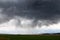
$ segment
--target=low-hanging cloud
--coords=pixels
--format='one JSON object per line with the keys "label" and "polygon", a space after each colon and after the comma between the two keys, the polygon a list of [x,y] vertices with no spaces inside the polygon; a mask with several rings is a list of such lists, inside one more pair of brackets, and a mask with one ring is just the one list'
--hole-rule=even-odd
{"label": "low-hanging cloud", "polygon": [[[34,27],[37,26],[39,24],[39,25],[49,25],[49,24],[57,23],[60,20],[60,1],[58,0],[57,1],[55,0],[53,1],[51,0],[51,1],[47,1],[48,0],[44,1],[44,0],[14,0],[12,1],[12,0],[2,0],[0,1],[0,8],[2,8],[2,13],[0,13],[0,14],[2,14],[1,19],[3,16],[4,18],[2,19],[2,21],[0,22],[1,23],[5,22],[5,19],[6,19],[6,22],[9,21],[10,19],[13,19],[16,18],[17,19],[17,21],[20,21],[16,24],[21,25],[21,18],[23,18],[22,20],[25,21],[25,19],[28,19],[28,20],[26,20],[26,21],[28,21],[27,23],[26,22],[25,23],[23,23],[26,26],[26,25],[32,25],[32,27]],[[18,16],[16,17],[16,16]],[[26,18],[24,19],[24,18]],[[33,19],[31,20],[31,19]],[[32,20],[34,20],[32,21]],[[30,23],[30,22],[32,22]],[[4,15],[4,16],[3,15]],[[28,20],[29,20],[29,21]],[[25,24],[26,23],[26,24]],[[28,24],[27,24],[28,23]]]}

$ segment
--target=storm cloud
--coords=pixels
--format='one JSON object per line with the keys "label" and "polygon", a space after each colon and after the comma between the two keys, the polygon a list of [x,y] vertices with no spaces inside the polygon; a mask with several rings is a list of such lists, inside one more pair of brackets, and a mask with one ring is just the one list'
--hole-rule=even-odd
{"label": "storm cloud", "polygon": [[[26,19],[31,20],[31,19],[34,20],[32,23],[35,27],[37,24],[43,24],[43,25],[54,24],[54,23],[57,23],[60,20],[60,1],[59,0],[50,0],[48,1],[48,0],[0,0],[0,7],[2,11],[0,14],[2,15],[3,18],[2,20],[0,18],[1,22],[0,23],[9,21],[10,19],[12,19],[16,17],[17,21],[19,21],[19,23],[18,24],[20,25],[21,23],[20,21],[21,21],[21,16],[25,20],[24,18],[26,18]],[[41,22],[39,23],[39,20],[42,21],[42,23]],[[30,23],[29,21],[28,23]],[[3,16],[3,15],[5,15]],[[17,17],[16,16],[17,16]],[[5,20],[6,20],[6,21]]]}

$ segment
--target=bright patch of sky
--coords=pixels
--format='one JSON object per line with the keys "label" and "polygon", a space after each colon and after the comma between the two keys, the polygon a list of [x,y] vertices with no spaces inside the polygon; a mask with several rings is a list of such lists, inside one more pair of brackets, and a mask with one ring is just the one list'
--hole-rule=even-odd
{"label": "bright patch of sky", "polygon": [[[2,24],[0,24],[0,33],[5,34],[35,34],[48,33],[60,33],[60,23],[55,24],[47,26],[44,26],[44,25],[41,27],[37,26],[34,28],[29,28],[28,26],[28,28],[16,26],[17,20],[15,19],[11,19],[10,21]],[[21,22],[23,26],[26,26],[24,25],[29,26],[28,23],[32,23],[30,22],[26,19],[26,21],[25,21],[21,20]],[[23,21],[23,24],[22,22]],[[20,24],[20,26],[21,26],[21,25]]]}

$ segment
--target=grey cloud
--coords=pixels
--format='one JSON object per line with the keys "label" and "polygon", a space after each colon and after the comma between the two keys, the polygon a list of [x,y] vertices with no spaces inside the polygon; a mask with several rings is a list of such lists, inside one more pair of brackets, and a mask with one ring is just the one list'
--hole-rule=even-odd
{"label": "grey cloud", "polygon": [[32,0],[30,1],[29,1],[25,2],[27,1],[20,3],[20,0],[16,5],[15,3],[16,10],[15,15],[20,16],[24,16],[25,17],[26,16],[30,18],[36,18],[37,20],[40,19],[46,20],[50,20],[54,19],[56,15],[60,15],[59,5],[60,6],[58,3],[58,0],[57,2],[55,1],[56,2],[52,1],[42,1],[38,0],[40,1],[34,0],[36,1]]}
{"label": "grey cloud", "polygon": [[[4,8],[3,9],[2,15],[3,14],[8,16],[7,19],[10,20],[10,18],[14,18],[14,16],[16,16],[25,17],[25,16],[29,19],[35,19],[33,22],[33,24],[37,24],[38,20],[47,20],[48,21],[49,19],[49,23],[47,22],[46,21],[47,24],[57,23],[57,22],[60,18],[60,1],[58,0],[53,0],[49,1],[45,0],[47,1],[41,0],[16,0],[10,1],[12,0],[8,1],[10,0],[4,0],[6,1],[1,0],[0,4],[0,8]],[[56,15],[57,15],[57,16],[56,17]],[[50,22],[51,22],[52,23],[50,23]]]}

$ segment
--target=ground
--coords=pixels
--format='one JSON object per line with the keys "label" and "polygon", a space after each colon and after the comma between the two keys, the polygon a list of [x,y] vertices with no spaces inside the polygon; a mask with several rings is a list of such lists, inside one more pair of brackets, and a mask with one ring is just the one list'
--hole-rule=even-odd
{"label": "ground", "polygon": [[0,40],[60,40],[60,35],[7,35],[3,34],[5,35],[0,35]]}

